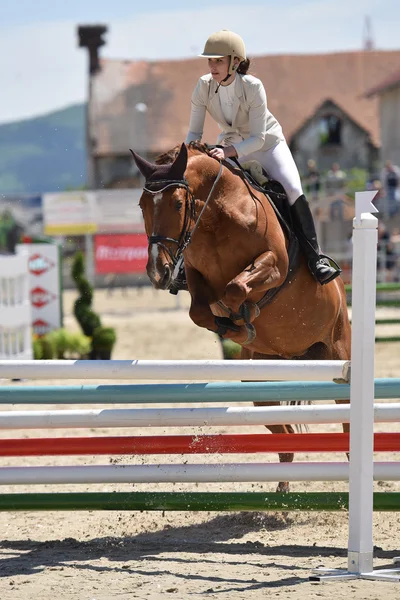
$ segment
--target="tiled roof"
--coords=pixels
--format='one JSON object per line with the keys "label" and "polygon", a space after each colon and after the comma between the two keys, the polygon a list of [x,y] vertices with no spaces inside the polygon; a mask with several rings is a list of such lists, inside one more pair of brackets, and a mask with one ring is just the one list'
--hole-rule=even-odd
{"label": "tiled roof", "polygon": [[400,85],[400,72],[398,69],[395,73],[391,73],[391,75],[382,80],[375,86],[366,91],[366,96],[367,98],[380,94],[380,93],[392,88],[399,87]]}
{"label": "tiled roof", "polygon": [[[93,78],[90,108],[91,138],[95,140],[94,153],[99,156],[126,154],[129,146],[140,152],[160,152],[171,148],[185,139],[189,122],[191,94],[199,77],[207,71],[207,64],[203,58],[182,60],[145,62],[102,59],[102,70]],[[252,61],[251,73],[262,80],[266,89],[269,108],[282,124],[285,135],[288,140],[316,110],[328,98],[340,106],[352,119],[369,132],[373,144],[380,145],[377,97],[366,97],[366,92],[379,81],[393,73],[400,65],[400,51],[370,51],[366,52],[350,52],[316,55],[276,55],[255,57]],[[219,131],[217,125],[207,116],[203,141],[214,143]],[[143,104],[147,105],[147,111],[141,112],[134,108]]]}

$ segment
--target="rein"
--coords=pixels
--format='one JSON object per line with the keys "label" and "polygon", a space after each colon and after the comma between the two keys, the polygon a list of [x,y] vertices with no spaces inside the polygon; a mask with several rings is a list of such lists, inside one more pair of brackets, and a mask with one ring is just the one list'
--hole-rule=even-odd
{"label": "rein", "polygon": [[[161,193],[170,188],[183,188],[186,190],[184,223],[180,234],[179,239],[158,235],[152,235],[148,237],[149,244],[156,244],[164,249],[169,255],[174,266],[173,278],[176,277],[183,260],[183,253],[190,243],[193,235],[199,224],[202,216],[212,196],[216,186],[222,174],[223,166],[221,162],[218,174],[212,186],[202,209],[196,221],[195,199],[193,194],[186,179],[178,180],[161,180],[153,182],[146,181],[142,190],[154,196]],[[175,254],[166,246],[165,242],[171,242],[177,244],[177,249]],[[167,184],[159,189],[152,189],[149,187],[162,184]],[[193,229],[189,229],[191,221],[195,221]]]}

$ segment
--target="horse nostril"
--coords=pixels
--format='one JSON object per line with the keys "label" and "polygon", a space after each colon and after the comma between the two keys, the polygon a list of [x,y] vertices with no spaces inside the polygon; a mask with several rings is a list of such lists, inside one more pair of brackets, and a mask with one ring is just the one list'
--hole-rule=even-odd
{"label": "horse nostril", "polygon": [[171,272],[170,268],[168,264],[164,265],[164,273],[160,282],[161,287],[167,287],[171,277]]}

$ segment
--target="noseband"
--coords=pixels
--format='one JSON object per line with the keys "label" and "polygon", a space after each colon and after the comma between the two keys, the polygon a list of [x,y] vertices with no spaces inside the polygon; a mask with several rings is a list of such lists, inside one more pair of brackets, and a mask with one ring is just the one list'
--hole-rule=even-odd
{"label": "noseband", "polygon": [[[147,236],[149,244],[156,244],[164,249],[168,254],[174,267],[181,263],[182,257],[184,251],[190,243],[193,235],[200,221],[201,217],[211,198],[217,183],[221,176],[223,167],[221,162],[219,171],[203,207],[197,219],[196,214],[195,198],[186,179],[178,180],[170,180],[146,181],[142,190],[154,196],[161,193],[170,188],[182,188],[186,189],[184,223],[179,238],[179,239],[158,235]],[[166,246],[165,242],[171,242],[177,245],[175,254]],[[190,231],[190,224],[195,221],[194,227]]]}

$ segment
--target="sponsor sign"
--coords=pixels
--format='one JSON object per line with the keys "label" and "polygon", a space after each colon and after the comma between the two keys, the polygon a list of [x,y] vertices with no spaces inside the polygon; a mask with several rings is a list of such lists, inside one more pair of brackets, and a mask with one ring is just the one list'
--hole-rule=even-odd
{"label": "sponsor sign", "polygon": [[112,235],[95,235],[95,265],[96,273],[101,274],[134,273],[145,273],[148,256],[148,243],[146,234],[130,234]]}
{"label": "sponsor sign", "polygon": [[47,305],[51,302],[58,298],[56,295],[41,287],[36,287],[30,290],[31,305],[37,308],[41,308]]}
{"label": "sponsor sign", "polygon": [[33,332],[37,335],[39,336],[43,336],[53,330],[54,328],[51,324],[46,321],[42,319],[35,319],[32,323]]}
{"label": "sponsor sign", "polygon": [[29,267],[29,272],[33,275],[39,276],[45,273],[55,266],[53,262],[49,260],[47,256],[44,256],[38,253],[35,253],[29,257],[28,265]]}
{"label": "sponsor sign", "polygon": [[55,193],[43,195],[44,233],[48,235],[75,235],[117,233],[145,233],[144,224],[141,210],[139,206],[139,200],[142,193],[141,187],[133,189],[122,189]]}
{"label": "sponsor sign", "polygon": [[49,194],[43,194],[44,228],[45,235],[79,235],[90,234],[96,232],[97,228],[95,221],[95,192],[79,191],[81,192],[68,192]]}
{"label": "sponsor sign", "polygon": [[139,201],[142,194],[142,188],[138,189],[102,190],[96,190],[96,215],[95,219],[98,234],[117,233],[144,233],[145,231],[142,212],[139,206]]}
{"label": "sponsor sign", "polygon": [[16,252],[28,254],[29,282],[29,295],[31,303],[32,321],[32,325],[34,332],[38,335],[43,335],[54,329],[58,329],[62,326],[62,322],[60,288],[60,276],[59,253],[58,248],[55,244],[37,243],[31,244],[19,244]]}

